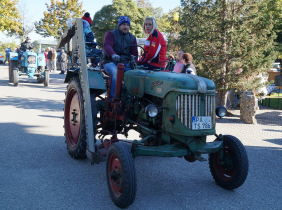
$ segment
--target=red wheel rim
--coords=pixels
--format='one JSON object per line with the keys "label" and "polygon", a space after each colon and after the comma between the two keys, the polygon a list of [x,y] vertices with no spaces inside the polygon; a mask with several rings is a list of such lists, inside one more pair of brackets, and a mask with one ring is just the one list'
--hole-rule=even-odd
{"label": "red wheel rim", "polygon": [[80,133],[80,101],[79,96],[76,90],[74,89],[72,89],[68,94],[65,104],[65,118],[64,120],[65,124],[66,138],[68,142],[71,146],[75,146],[78,142],[79,137]]}
{"label": "red wheel rim", "polygon": [[113,193],[116,198],[120,197],[122,193],[122,168],[121,163],[119,159],[115,154],[111,154],[109,159],[108,172],[108,177],[110,186]]}
{"label": "red wheel rim", "polygon": [[220,179],[224,181],[230,181],[235,176],[236,170],[234,167],[234,163],[232,158],[232,153],[231,149],[227,146],[224,146],[223,151],[223,155],[225,160],[222,160],[220,153],[221,152],[216,153],[215,155],[214,162],[214,166],[215,172]]}

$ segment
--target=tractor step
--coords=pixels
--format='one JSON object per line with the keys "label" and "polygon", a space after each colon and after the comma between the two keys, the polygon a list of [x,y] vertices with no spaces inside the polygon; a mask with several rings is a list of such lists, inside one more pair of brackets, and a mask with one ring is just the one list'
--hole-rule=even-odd
{"label": "tractor step", "polygon": [[147,146],[139,145],[133,146],[133,151],[134,156],[152,156],[171,157],[180,157],[184,156],[188,154],[188,150],[185,147],[177,145],[170,145],[166,144],[168,145],[154,146]]}

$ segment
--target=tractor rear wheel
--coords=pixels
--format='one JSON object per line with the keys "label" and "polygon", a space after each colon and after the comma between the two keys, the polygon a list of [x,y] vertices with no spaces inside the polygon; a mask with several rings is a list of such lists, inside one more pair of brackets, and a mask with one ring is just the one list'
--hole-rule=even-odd
{"label": "tractor rear wheel", "polygon": [[49,72],[50,71],[46,70],[44,72],[44,87],[48,87],[49,85]]}
{"label": "tractor rear wheel", "polygon": [[12,73],[13,77],[12,75],[12,81],[14,85],[14,86],[18,86],[19,80],[19,76],[18,69],[16,68],[14,69],[12,69]]}
{"label": "tractor rear wheel", "polygon": [[86,159],[86,137],[85,114],[82,91],[78,76],[71,79],[67,88],[65,103],[64,112],[64,123],[65,135],[68,153],[70,154],[70,156],[76,159]]}
{"label": "tractor rear wheel", "polygon": [[211,173],[216,183],[223,188],[231,190],[240,187],[245,181],[247,177],[248,173],[248,159],[246,151],[243,145],[240,140],[233,136],[229,135],[223,135],[223,147],[219,152],[209,154],[209,165]]}
{"label": "tractor rear wheel", "polygon": [[110,194],[112,200],[117,206],[121,208],[125,208],[132,204],[135,199],[136,189],[136,180],[134,162],[131,151],[129,145],[123,142],[118,142],[111,145],[108,152],[107,159],[107,165],[106,169],[108,186]]}

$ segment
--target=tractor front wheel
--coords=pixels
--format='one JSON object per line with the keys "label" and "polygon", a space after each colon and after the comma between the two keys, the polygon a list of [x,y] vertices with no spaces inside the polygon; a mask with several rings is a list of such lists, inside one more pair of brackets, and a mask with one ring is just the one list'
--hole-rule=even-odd
{"label": "tractor front wheel", "polygon": [[248,173],[248,159],[246,151],[243,145],[240,140],[233,136],[227,135],[223,135],[223,147],[219,152],[209,154],[209,165],[211,173],[216,183],[223,188],[231,190],[240,187],[245,181],[247,177]]}
{"label": "tractor front wheel", "polygon": [[85,114],[84,107],[82,91],[78,77],[73,77],[68,85],[66,95],[64,111],[64,123],[65,135],[68,153],[70,154],[70,156],[76,159],[86,159],[86,130],[84,114]]}
{"label": "tractor front wheel", "polygon": [[136,190],[136,180],[134,162],[130,149],[129,145],[123,142],[119,142],[112,144],[108,152],[107,159],[107,165],[106,169],[108,186],[110,194],[112,200],[117,206],[121,208],[125,208],[132,204],[135,198]]}
{"label": "tractor front wheel", "polygon": [[12,69],[12,75],[13,73],[12,79],[12,83],[13,81],[14,86],[18,86],[19,80],[19,76],[18,69],[16,68],[14,69]]}

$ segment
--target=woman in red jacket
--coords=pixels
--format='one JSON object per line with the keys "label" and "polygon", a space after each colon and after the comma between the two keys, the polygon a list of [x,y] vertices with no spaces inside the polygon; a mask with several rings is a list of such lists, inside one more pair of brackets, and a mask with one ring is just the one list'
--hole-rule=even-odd
{"label": "woman in red jacket", "polygon": [[158,69],[162,70],[165,68],[166,64],[166,57],[167,45],[165,40],[162,34],[158,31],[156,22],[155,18],[151,17],[146,17],[144,23],[143,27],[145,34],[149,35],[144,45],[144,53],[137,63],[142,64],[151,70]]}

